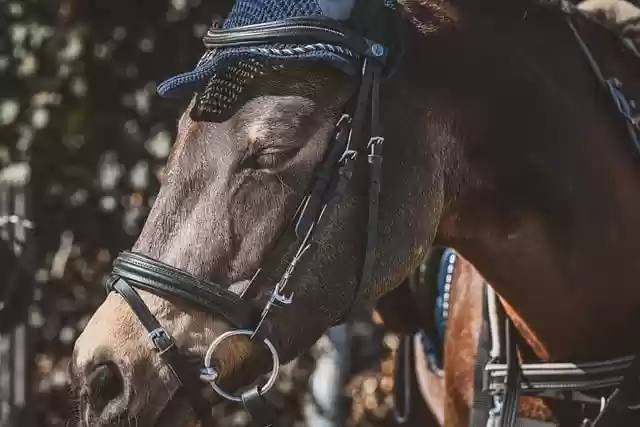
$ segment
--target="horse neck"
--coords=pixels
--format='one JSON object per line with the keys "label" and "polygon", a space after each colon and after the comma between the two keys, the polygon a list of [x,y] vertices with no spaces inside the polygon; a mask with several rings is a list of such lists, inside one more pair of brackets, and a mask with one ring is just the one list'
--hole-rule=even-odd
{"label": "horse neck", "polygon": [[[640,220],[640,162],[612,106],[596,83],[573,39],[559,29],[553,49],[535,50],[535,44],[523,47],[525,53],[515,70],[504,61],[492,71],[500,76],[485,76],[487,102],[462,115],[459,125],[464,130],[449,154],[445,188],[458,189],[447,194],[436,243],[455,248],[472,263],[517,312],[524,327],[530,330],[532,339],[539,342],[539,356],[559,360],[586,360],[636,352],[634,330],[627,325],[637,323],[640,312]],[[477,115],[486,119],[479,126]],[[541,31],[540,38],[553,37]],[[481,65],[475,72],[482,74]]]}

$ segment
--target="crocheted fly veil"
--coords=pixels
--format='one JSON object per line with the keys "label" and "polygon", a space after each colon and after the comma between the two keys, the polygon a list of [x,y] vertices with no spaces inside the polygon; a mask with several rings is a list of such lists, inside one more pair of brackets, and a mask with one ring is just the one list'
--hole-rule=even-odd
{"label": "crocheted fly veil", "polygon": [[[196,102],[190,114],[194,120],[223,121],[231,117],[237,108],[244,103],[247,85],[267,72],[281,68],[291,61],[304,62],[325,62],[351,75],[356,75],[361,71],[358,55],[346,47],[334,44],[321,43],[289,44],[274,43],[254,46],[227,47],[208,50],[198,62],[194,70],[174,76],[159,85],[158,92],[162,97],[175,97],[197,92]],[[222,25],[226,29],[296,17],[326,17],[341,21],[364,36],[388,38],[383,32],[388,33],[388,15],[395,11],[395,0],[238,0]],[[211,28],[219,28],[220,24],[214,23]]]}

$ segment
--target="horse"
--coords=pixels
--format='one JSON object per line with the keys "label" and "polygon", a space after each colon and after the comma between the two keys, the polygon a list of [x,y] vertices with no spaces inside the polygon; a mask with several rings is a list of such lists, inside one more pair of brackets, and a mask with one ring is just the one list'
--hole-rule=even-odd
{"label": "horse", "polygon": [[[109,294],[76,342],[70,370],[79,395],[81,423],[92,425],[178,426],[196,420],[212,426],[210,405],[225,399],[242,402],[257,423],[270,424],[274,418],[264,397],[273,383],[280,362],[292,359],[328,329],[395,288],[417,267],[431,246],[451,247],[468,259],[511,307],[510,317],[541,362],[586,361],[633,355],[639,302],[638,277],[640,186],[637,153],[637,113],[627,96],[638,88],[638,71],[610,34],[572,14],[568,4],[560,1],[539,5],[526,0],[404,0],[400,1],[266,0],[259,3],[238,0],[224,22],[213,24],[204,40],[207,50],[195,68],[158,86],[161,96],[195,95],[178,123],[178,134],[154,205],[134,247],[118,255],[106,284]],[[506,366],[492,372],[508,384],[493,391],[503,400],[504,423],[512,423],[513,400],[523,386],[517,345],[510,344]],[[447,427],[464,425],[465,399],[474,379],[463,376],[446,388],[458,403],[443,416]],[[617,396],[626,398],[636,375],[631,371]],[[265,385],[256,381],[272,367]],[[623,411],[627,425],[634,417]]]}

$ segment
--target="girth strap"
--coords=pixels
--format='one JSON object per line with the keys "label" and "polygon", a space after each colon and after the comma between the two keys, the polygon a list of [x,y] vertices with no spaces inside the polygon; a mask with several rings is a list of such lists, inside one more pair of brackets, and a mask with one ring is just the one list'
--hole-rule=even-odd
{"label": "girth strap", "polygon": [[[584,390],[601,389],[619,384],[635,356],[627,356],[619,358],[603,361],[578,364],[568,363],[522,363],[521,368],[526,381],[521,384],[524,394],[540,395],[543,391],[562,392],[568,390]],[[504,382],[507,375],[506,365],[501,363],[489,363],[485,369],[485,386],[495,393],[504,391]]]}
{"label": "girth strap", "polygon": [[491,330],[489,308],[489,285],[485,283],[483,286],[483,313],[481,327],[477,347],[474,371],[474,392],[469,421],[469,427],[487,427],[487,423],[494,405],[493,398],[489,392],[484,387],[484,372],[485,366],[491,361],[492,343],[492,339],[491,334],[496,332]]}
{"label": "girth strap", "polygon": [[638,425],[640,422],[640,409],[631,410],[631,405],[637,405],[640,398],[640,383],[638,379],[640,375],[640,356],[636,355],[628,367],[619,385],[607,400],[605,407],[594,421],[591,427],[616,427],[624,425]]}
{"label": "girth strap", "polygon": [[505,382],[506,393],[505,393],[502,407],[500,427],[516,427],[518,406],[520,394],[520,387],[522,376],[522,372],[518,358],[518,347],[516,341],[516,334],[511,320],[507,317],[505,327],[506,356],[507,364],[507,376]]}
{"label": "girth strap", "polygon": [[202,281],[185,272],[141,254],[125,251],[119,254],[113,265],[112,277],[107,283],[107,290],[111,291],[111,284],[118,278],[126,279],[130,286],[167,298],[174,298],[190,303],[211,314],[221,315],[235,327],[241,329],[251,329],[256,323],[257,311],[252,305],[235,294],[214,283]]}

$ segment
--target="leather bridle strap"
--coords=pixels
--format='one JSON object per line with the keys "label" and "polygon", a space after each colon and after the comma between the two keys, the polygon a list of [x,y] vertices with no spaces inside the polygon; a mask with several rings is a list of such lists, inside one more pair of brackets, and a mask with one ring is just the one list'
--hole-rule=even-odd
{"label": "leather bridle strap", "polygon": [[239,329],[247,329],[256,325],[257,311],[255,307],[232,292],[214,283],[202,281],[185,272],[141,254],[127,251],[122,251],[113,263],[112,277],[125,279],[130,286],[149,292],[164,298],[174,298],[181,301],[185,301],[208,313],[223,316],[230,324]]}
{"label": "leather bridle strap", "polygon": [[176,379],[180,384],[188,397],[197,416],[202,422],[204,427],[214,427],[210,406],[201,393],[201,382],[197,370],[193,370],[182,358],[173,338],[152,314],[138,293],[125,279],[116,276],[112,276],[107,282],[107,289],[118,293],[129,305],[147,331],[150,339],[159,355],[170,368]]}
{"label": "leather bridle strap", "polygon": [[375,258],[375,252],[378,233],[379,211],[379,197],[381,188],[382,172],[382,148],[384,140],[380,131],[379,106],[379,89],[382,70],[380,64],[367,61],[366,67],[370,67],[372,76],[371,89],[371,112],[370,125],[371,129],[370,138],[366,148],[369,150],[368,159],[370,166],[369,198],[367,234],[367,243],[365,257],[360,282],[368,284],[371,280]]}
{"label": "leather bridle strap", "polygon": [[334,197],[336,190],[336,184],[339,178],[339,170],[341,158],[345,154],[348,147],[348,132],[350,124],[350,116],[344,115],[336,125],[336,133],[329,148],[329,152],[325,160],[314,175],[312,183],[311,189],[301,205],[295,226],[295,231],[298,239],[302,239],[317,222],[322,213],[324,207]]}
{"label": "leather bridle strap", "polygon": [[[382,146],[385,139],[381,136],[379,118],[379,88],[382,75],[383,61],[380,62],[366,58],[363,65],[363,74],[357,100],[350,141],[360,151],[368,150],[368,163],[370,163],[368,196],[369,200],[367,216],[366,243],[361,271],[354,290],[350,307],[355,303],[362,285],[370,282],[376,257],[375,251],[378,233],[379,211],[379,195],[381,187],[382,171]],[[364,141],[364,126],[366,122],[366,111],[369,104],[371,105],[370,116],[370,138],[365,146]]]}
{"label": "leather bridle strap", "polygon": [[290,43],[297,44],[322,42],[330,44],[337,44],[352,50],[358,54],[370,57],[386,56],[386,50],[377,51],[380,45],[356,33],[346,26],[335,20],[324,17],[296,17],[276,21],[233,28],[224,29],[214,28],[209,29],[203,40],[206,49],[214,49],[223,47],[258,46],[263,44],[284,43]]}

